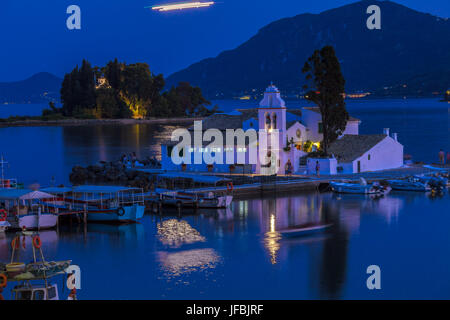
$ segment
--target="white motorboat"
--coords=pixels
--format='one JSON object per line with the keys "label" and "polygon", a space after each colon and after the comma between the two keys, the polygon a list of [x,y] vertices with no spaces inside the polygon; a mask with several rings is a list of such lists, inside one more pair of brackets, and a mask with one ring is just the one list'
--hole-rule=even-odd
{"label": "white motorboat", "polygon": [[304,225],[286,228],[278,231],[283,237],[295,237],[308,236],[323,232],[325,231],[333,225],[331,224],[316,224],[310,223]]}
{"label": "white motorboat", "polygon": [[330,183],[333,192],[341,193],[364,194],[373,194],[384,195],[388,194],[392,189],[388,186],[381,186],[378,182],[368,184],[364,178],[360,178],[361,182],[359,183],[352,183],[332,181]]}
{"label": "white motorboat", "polygon": [[427,184],[433,189],[443,189],[449,186],[449,182],[448,178],[440,176],[441,175],[435,174],[437,175],[416,175],[413,177],[419,180],[419,181]]}
{"label": "white motorboat", "polygon": [[426,192],[431,191],[431,189],[430,185],[426,182],[417,178],[413,177],[409,177],[408,179],[402,180],[389,180],[387,181],[392,188],[394,190],[405,191],[409,191]]}

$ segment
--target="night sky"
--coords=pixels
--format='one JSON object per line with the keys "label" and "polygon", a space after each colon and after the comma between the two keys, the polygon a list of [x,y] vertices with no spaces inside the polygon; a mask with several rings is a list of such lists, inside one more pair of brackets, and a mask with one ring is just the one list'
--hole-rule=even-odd
{"label": "night sky", "polygon": [[[162,13],[143,8],[146,6],[170,2],[176,2],[181,0],[69,0],[1,0],[0,5],[0,81],[11,81],[20,80],[42,71],[51,72],[61,77],[85,57],[94,65],[102,65],[116,57],[128,63],[139,62],[147,62],[153,72],[168,75],[204,58],[216,56],[221,51],[234,48],[254,35],[260,28],[273,21],[303,13],[316,13],[356,1],[350,0],[222,0],[213,7]],[[417,10],[442,17],[450,17],[450,0],[397,0],[396,2]],[[66,27],[66,8],[73,4],[80,6],[82,15],[81,30],[69,31]]]}

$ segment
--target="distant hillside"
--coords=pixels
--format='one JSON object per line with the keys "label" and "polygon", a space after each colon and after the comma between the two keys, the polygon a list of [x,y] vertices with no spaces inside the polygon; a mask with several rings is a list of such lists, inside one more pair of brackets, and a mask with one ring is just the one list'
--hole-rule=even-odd
{"label": "distant hillside", "polygon": [[[216,57],[203,60],[170,76],[167,80],[168,87],[182,81],[188,81],[192,84],[200,87],[209,98],[219,96],[227,97],[251,93],[252,89],[261,90],[272,80],[285,94],[300,93],[304,78],[301,72],[303,64],[313,51],[326,45],[334,45],[341,63],[346,81],[346,91],[370,90],[385,93],[383,87],[396,87],[411,82],[411,86],[406,86],[408,94],[412,94],[429,95],[434,91],[443,91],[450,86],[450,78],[446,76],[450,70],[450,21],[413,10],[393,2],[372,0],[358,2],[317,14],[303,14],[279,20],[264,27],[252,38],[235,49],[223,52]],[[377,4],[381,9],[382,30],[367,30],[366,21],[369,16],[366,12],[367,6]]]}
{"label": "distant hillside", "polygon": [[0,82],[0,104],[7,103],[44,103],[50,101],[59,101],[59,92],[61,87],[62,79],[59,78],[49,73],[44,72],[36,74],[25,80],[14,82]]}

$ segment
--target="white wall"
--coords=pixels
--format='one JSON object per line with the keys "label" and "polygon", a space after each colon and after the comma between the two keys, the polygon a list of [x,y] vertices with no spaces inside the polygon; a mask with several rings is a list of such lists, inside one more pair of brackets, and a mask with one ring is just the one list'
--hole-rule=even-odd
{"label": "white wall", "polygon": [[[358,172],[358,160],[361,164],[361,172],[382,170],[387,169],[397,168],[403,166],[403,145],[396,141],[390,137],[387,137],[384,139],[371,149],[365,153],[359,158],[353,161],[353,172],[356,173]],[[370,161],[369,158],[369,154],[370,156]]]}
{"label": "white wall", "polygon": [[[319,142],[323,140],[323,134],[319,132],[319,125],[318,127],[319,122],[322,122],[321,114],[314,111],[302,108],[302,122],[306,127],[308,129],[307,134],[307,139],[304,139],[304,141],[309,140],[313,142]],[[352,120],[348,121],[345,129],[343,135],[347,134],[358,135],[359,133],[359,128],[360,120]]]}
{"label": "white wall", "polygon": [[320,174],[332,175],[336,174],[337,162],[337,160],[333,158],[329,159],[317,158],[308,158],[307,161],[307,170],[308,174],[316,174],[316,163],[318,160],[320,167]]}
{"label": "white wall", "polygon": [[318,123],[322,121],[321,118],[321,114],[304,108],[302,110],[302,122],[306,127],[308,129],[305,141],[307,140],[311,140],[313,142],[319,142],[323,140],[323,136],[322,134],[318,132]]}
{"label": "white wall", "polygon": [[[297,122],[291,126],[291,127],[287,129],[287,135],[289,138],[289,142],[292,136],[293,139],[294,137],[294,143],[303,141],[303,142],[307,140],[307,134],[306,127],[298,122]],[[298,129],[301,131],[301,135],[300,138],[298,138],[296,133]]]}
{"label": "white wall", "polygon": [[355,121],[351,120],[353,121],[348,121],[345,129],[343,135],[347,134],[350,135],[359,135],[359,126],[360,122],[359,120]]}

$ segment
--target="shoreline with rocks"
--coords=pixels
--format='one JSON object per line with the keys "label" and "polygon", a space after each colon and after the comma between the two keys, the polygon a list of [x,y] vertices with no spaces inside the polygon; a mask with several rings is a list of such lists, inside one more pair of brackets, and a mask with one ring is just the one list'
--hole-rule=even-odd
{"label": "shoreline with rocks", "polygon": [[157,159],[148,157],[148,158],[141,160],[137,160],[140,165],[139,167],[130,167],[126,165],[121,161],[115,161],[109,162],[101,161],[96,164],[85,167],[77,165],[73,167],[69,177],[70,182],[74,185],[82,185],[86,183],[92,183],[97,184],[101,183],[120,185],[131,187],[142,188],[147,191],[150,186],[151,178],[150,174],[135,169],[144,168],[160,169],[162,167]]}
{"label": "shoreline with rocks", "polygon": [[45,121],[43,120],[24,120],[5,122],[0,122],[0,127],[23,127],[46,126],[77,126],[100,125],[123,125],[146,124],[190,124],[197,120],[199,121],[205,119],[201,117],[196,118],[162,118],[140,119],[74,119],[52,120]]}

